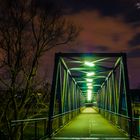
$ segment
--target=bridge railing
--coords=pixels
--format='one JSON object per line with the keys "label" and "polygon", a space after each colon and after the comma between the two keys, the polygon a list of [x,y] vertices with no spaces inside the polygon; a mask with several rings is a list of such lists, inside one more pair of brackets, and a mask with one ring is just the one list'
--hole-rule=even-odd
{"label": "bridge railing", "polygon": [[80,108],[79,108],[77,109],[76,109],[69,111],[56,115],[51,118],[52,125],[52,129],[51,132],[55,133],[57,131],[69,122],[80,113]]}
{"label": "bridge railing", "polygon": [[[130,136],[130,134],[137,139],[139,139],[140,137],[140,120],[139,116],[138,118],[133,117],[132,120],[132,125],[131,123],[131,121],[130,117],[117,113],[107,110],[100,108],[96,108],[102,116],[108,120],[117,127],[128,135]],[[129,125],[131,124],[131,126]]]}
{"label": "bridge railing", "polygon": [[105,109],[99,108],[99,113],[114,125],[128,135],[131,134],[131,128],[130,130],[131,126],[128,126],[131,124],[131,120],[130,117],[117,113],[110,111]]}
{"label": "bridge railing", "polygon": [[138,102],[133,102],[132,106],[133,108],[133,133],[134,137],[139,138],[140,140],[140,103]]}
{"label": "bridge railing", "polygon": [[133,122],[132,126],[133,132],[133,137],[137,138],[135,139],[140,139],[140,118],[133,118]]}
{"label": "bridge railing", "polygon": [[[15,132],[20,134],[20,140],[39,140],[44,138],[48,136],[47,130],[48,124],[48,117],[46,118],[41,118],[29,119],[19,120],[15,120],[11,121],[10,125],[11,127],[11,131],[17,130]],[[53,133],[54,133],[65,125],[72,119],[77,116],[80,112],[80,108],[78,109],[76,109],[66,112],[56,115],[51,118],[52,124],[52,129]]]}
{"label": "bridge railing", "polygon": [[11,125],[11,132],[12,130],[14,131],[15,129],[15,133],[19,133],[20,139],[21,140],[38,140],[46,136],[47,132],[47,130],[46,132],[47,128],[48,118],[37,118],[33,119],[29,119],[19,120],[15,120],[11,121],[10,127]]}

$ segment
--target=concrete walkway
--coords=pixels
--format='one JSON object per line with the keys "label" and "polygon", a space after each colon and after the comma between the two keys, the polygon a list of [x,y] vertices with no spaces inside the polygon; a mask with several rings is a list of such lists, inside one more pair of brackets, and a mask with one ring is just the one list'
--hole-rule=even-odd
{"label": "concrete walkway", "polygon": [[92,108],[86,108],[82,113],[75,118],[68,124],[63,128],[56,134],[55,135],[52,139],[58,139],[62,140],[64,139],[69,140],[73,139],[74,140],[84,140],[89,139],[87,140],[94,139],[107,139],[105,140],[114,139],[118,139],[122,140],[124,139],[128,139],[128,137],[127,137],[115,127],[111,124],[99,114]]}

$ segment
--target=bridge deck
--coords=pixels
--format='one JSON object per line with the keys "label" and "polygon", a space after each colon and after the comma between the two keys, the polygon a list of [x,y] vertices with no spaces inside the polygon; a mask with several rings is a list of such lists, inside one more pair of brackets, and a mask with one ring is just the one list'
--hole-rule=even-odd
{"label": "bridge deck", "polygon": [[68,124],[63,128],[56,134],[54,136],[52,139],[61,139],[61,140],[65,139],[67,140],[72,139],[76,140],[76,139],[80,140],[81,139],[122,139],[120,140],[129,138],[126,136],[114,126],[111,124],[99,114],[92,108],[86,108],[82,113],[75,118]]}

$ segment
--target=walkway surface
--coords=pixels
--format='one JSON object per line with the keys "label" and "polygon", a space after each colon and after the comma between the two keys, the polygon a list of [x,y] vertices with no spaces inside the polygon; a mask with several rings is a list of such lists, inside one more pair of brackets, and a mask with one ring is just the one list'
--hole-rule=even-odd
{"label": "walkway surface", "polygon": [[68,140],[72,140],[70,139],[77,140],[84,140],[89,139],[87,140],[94,139],[104,139],[108,140],[115,139],[119,140],[128,139],[128,137],[126,136],[114,126],[111,124],[99,114],[92,108],[86,108],[82,113],[75,118],[68,124],[63,128],[56,134],[54,136],[52,139],[53,140],[57,139],[64,140],[62,139]]}

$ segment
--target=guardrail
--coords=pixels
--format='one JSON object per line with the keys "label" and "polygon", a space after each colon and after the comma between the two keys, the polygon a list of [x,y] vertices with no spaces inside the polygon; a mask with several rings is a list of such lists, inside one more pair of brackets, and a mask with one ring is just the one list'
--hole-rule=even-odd
{"label": "guardrail", "polygon": [[133,117],[132,119],[133,125],[132,123],[133,127],[133,137],[137,138],[135,139],[140,139],[140,118],[137,118]]}
{"label": "guardrail", "polygon": [[46,136],[46,134],[48,118],[34,118],[36,119],[31,119],[19,120],[15,120],[11,121],[11,130],[15,130],[18,129],[19,131],[20,136],[20,140],[37,140],[45,136]]}
{"label": "guardrail", "polygon": [[[10,122],[11,130],[11,131],[14,130],[20,130],[18,131],[20,134],[20,140],[37,140],[45,138],[47,135],[48,119],[48,117],[44,118],[40,118],[30,119],[18,120],[14,120]],[[51,120],[52,122],[52,131],[54,132],[58,130],[58,129],[66,124],[73,118],[79,114],[80,110],[80,108],[79,108],[77,109],[76,109],[59,114],[52,116]]]}
{"label": "guardrail", "polygon": [[49,129],[48,127],[50,134],[49,132],[49,136],[56,132],[57,131],[65,125],[71,120],[72,120],[72,118],[76,117],[80,112],[80,108],[79,108],[69,111],[59,114],[52,116],[51,121],[51,125],[52,125]]}
{"label": "guardrail", "polygon": [[[21,134],[20,140],[38,140],[47,136],[47,131],[48,117],[44,118],[37,118],[33,119],[17,120],[11,121],[11,129],[18,127],[20,131],[19,130],[20,136]],[[114,124],[129,134],[130,130],[129,127],[130,117],[120,114],[100,108],[100,113],[106,118]],[[66,124],[73,118],[79,114],[80,110],[78,110],[81,108],[76,109],[59,114],[52,116],[52,120],[51,118],[52,124],[52,130],[53,132],[57,131],[60,127],[62,127]],[[134,118],[133,116],[132,121],[132,136],[138,139],[140,138],[140,118]]]}
{"label": "guardrail", "polygon": [[136,139],[140,139],[140,118],[138,118],[132,117],[132,119],[128,116],[113,112],[102,108],[98,108],[99,113],[101,113],[101,116],[102,114],[105,118],[118,127],[123,131],[129,135],[131,136],[129,137],[135,137]]}

